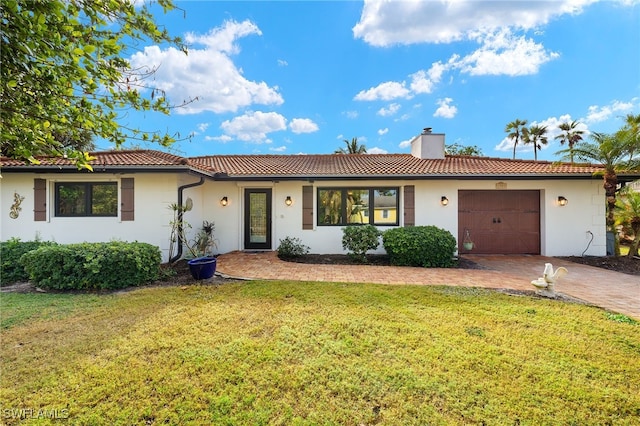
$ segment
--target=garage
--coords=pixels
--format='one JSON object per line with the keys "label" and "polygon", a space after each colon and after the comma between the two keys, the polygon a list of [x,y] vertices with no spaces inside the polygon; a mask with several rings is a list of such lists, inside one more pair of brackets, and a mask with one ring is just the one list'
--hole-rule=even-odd
{"label": "garage", "polygon": [[[458,195],[458,240],[460,253],[489,254],[540,254],[540,190],[459,190]],[[470,241],[474,242],[471,250],[465,249],[465,243]]]}

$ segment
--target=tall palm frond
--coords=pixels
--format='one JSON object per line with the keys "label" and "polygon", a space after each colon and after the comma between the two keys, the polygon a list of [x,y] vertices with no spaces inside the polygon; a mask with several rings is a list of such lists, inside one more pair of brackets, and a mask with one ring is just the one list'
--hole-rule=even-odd
{"label": "tall palm frond", "polygon": [[555,153],[563,156],[562,160],[566,160],[572,152],[574,157],[584,162],[597,164],[603,167],[604,186],[607,204],[607,227],[609,231],[614,231],[614,211],[616,203],[616,192],[618,181],[617,173],[621,171],[629,171],[638,170],[639,165],[634,162],[627,161],[629,153],[629,145],[622,139],[615,136],[617,135],[594,132],[590,136],[591,142],[582,143],[572,149],[565,149]]}
{"label": "tall palm frond", "polygon": [[547,130],[547,126],[532,125],[530,128],[524,128],[522,131],[522,139],[524,144],[533,144],[534,152],[534,160],[537,161],[537,151],[543,148],[541,146],[548,144],[548,137],[546,136]]}
{"label": "tall palm frond", "polygon": [[571,123],[567,122],[563,122],[557,127],[565,133],[556,136],[555,139],[559,139],[561,145],[568,144],[570,162],[573,163],[574,162],[573,149],[576,144],[583,140],[584,131],[577,128],[580,123],[575,120],[574,119]]}
{"label": "tall palm frond", "polygon": [[339,154],[363,154],[367,153],[366,146],[358,143],[357,137],[355,137],[350,141],[346,139],[343,141],[346,145],[346,148],[341,148],[337,149],[334,153]]}
{"label": "tall palm frond", "polygon": [[505,130],[507,134],[507,138],[514,141],[513,150],[513,159],[515,159],[516,153],[516,148],[520,140],[522,128],[527,125],[527,120],[516,119],[506,125]]}

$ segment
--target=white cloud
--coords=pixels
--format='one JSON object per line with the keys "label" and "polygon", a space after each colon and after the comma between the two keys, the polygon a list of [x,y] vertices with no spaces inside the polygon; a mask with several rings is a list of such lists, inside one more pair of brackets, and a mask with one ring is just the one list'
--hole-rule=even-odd
{"label": "white cloud", "polygon": [[536,74],[542,64],[559,57],[559,53],[547,51],[542,45],[522,36],[514,36],[508,29],[492,33],[475,34],[475,38],[482,46],[472,53],[462,58],[455,55],[450,61],[451,66],[461,69],[461,72],[473,75],[507,75],[511,76]]}
{"label": "white cloud", "polygon": [[383,128],[385,129],[380,129],[377,131],[378,135],[382,136],[383,135],[387,134],[389,130],[388,128]]}
{"label": "white cloud", "polygon": [[286,146],[281,146],[279,147],[270,147],[269,150],[275,152],[283,152],[287,150]]}
{"label": "white cloud", "polygon": [[233,62],[231,56],[239,53],[238,39],[251,35],[261,35],[260,29],[250,21],[237,22],[227,21],[220,27],[215,28],[203,35],[188,33],[184,39],[190,46],[188,55],[172,47],[162,49],[158,46],[147,46],[144,50],[133,55],[130,59],[131,66],[135,68],[150,69],[157,69],[154,75],[154,85],[165,92],[172,103],[179,103],[197,98],[196,101],[174,111],[179,114],[192,114],[208,111],[216,113],[234,112],[241,108],[257,104],[264,105],[279,105],[284,103],[277,86],[271,87],[265,82],[251,81],[245,78]]}
{"label": "white cloud", "polygon": [[412,145],[411,144],[412,139],[408,139],[410,140],[407,140],[400,142],[398,146],[403,149],[408,148]]}
{"label": "white cloud", "polygon": [[210,124],[211,123],[199,123],[197,126],[197,128],[199,132],[203,132],[206,131]]}
{"label": "white cloud", "polygon": [[432,64],[431,68],[427,71],[421,70],[411,75],[410,76],[412,80],[410,86],[414,93],[418,94],[425,93],[431,93],[437,83],[439,83],[444,72],[447,70],[448,66],[439,62],[437,62]]}
{"label": "white cloud", "polygon": [[588,108],[588,113],[584,120],[590,124],[606,121],[615,113],[627,113],[633,110],[634,106],[634,100],[637,101],[637,98],[633,98],[630,102],[612,101],[610,105],[600,106],[593,105]]}
{"label": "white cloud", "polygon": [[306,133],[312,133],[318,131],[319,129],[318,125],[310,119],[295,118],[290,121],[289,127],[293,133],[297,134]]}
{"label": "white cloud", "polygon": [[448,97],[443,99],[438,99],[436,103],[439,107],[436,110],[433,115],[434,117],[453,118],[457,113],[457,107],[452,105],[453,99]]}
{"label": "white cloud", "polygon": [[381,148],[375,147],[374,147],[370,149],[367,149],[367,154],[386,154],[389,152]]}
{"label": "white cloud", "polygon": [[264,112],[258,111],[256,112],[248,112],[241,116],[236,117],[231,120],[224,121],[220,126],[226,135],[233,137],[238,140],[250,142],[263,143],[267,143],[271,142],[267,137],[267,133],[286,130],[286,119],[280,114],[273,112]]}
{"label": "white cloud", "polygon": [[387,101],[399,98],[403,98],[408,99],[412,97],[410,91],[405,87],[405,83],[393,82],[390,81],[382,83],[365,91],[360,91],[354,98],[354,100],[363,101],[383,100]]}
{"label": "white cloud", "polygon": [[233,140],[233,138],[227,135],[222,135],[220,136],[205,136],[204,139],[206,141],[217,141],[225,143]]}
{"label": "white cloud", "polygon": [[356,119],[359,115],[358,111],[352,110],[351,111],[347,111],[343,112],[343,115],[350,119]]}
{"label": "white cloud", "polygon": [[485,31],[492,31],[502,28],[511,28],[519,30],[533,29],[565,14],[578,14],[586,6],[598,0],[566,0],[549,2],[545,1],[484,1],[468,0],[446,1],[393,1],[365,0],[359,22],[352,29],[355,38],[361,38],[370,45],[382,47],[400,44],[406,45],[420,43],[448,43],[463,40],[471,33],[478,30]]}
{"label": "white cloud", "polygon": [[388,106],[388,108],[381,108],[381,109],[377,111],[377,115],[383,116],[390,116],[396,114],[398,110],[399,110],[401,106],[397,103],[393,103]]}
{"label": "white cloud", "polygon": [[288,66],[288,62],[284,60],[278,59],[278,61],[277,61],[279,66]]}
{"label": "white cloud", "polygon": [[[438,62],[432,64],[430,70],[420,70],[408,76],[409,81],[395,82],[391,81],[382,83],[375,87],[359,92],[354,98],[354,100],[367,101],[385,100],[385,101],[402,98],[406,99],[410,99],[417,94],[431,93],[437,83],[439,83],[443,74],[451,65]],[[377,114],[385,116],[381,109]]]}

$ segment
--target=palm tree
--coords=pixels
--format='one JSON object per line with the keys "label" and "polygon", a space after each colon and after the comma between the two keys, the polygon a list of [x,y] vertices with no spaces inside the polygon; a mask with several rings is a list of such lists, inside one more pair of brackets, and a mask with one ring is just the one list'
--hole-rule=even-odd
{"label": "palm tree", "polygon": [[640,192],[633,191],[633,188],[626,186],[620,193],[621,197],[617,205],[618,209],[617,216],[618,222],[622,225],[624,229],[628,230],[629,235],[633,235],[634,238],[629,251],[628,256],[632,257],[638,254],[638,250],[640,246]]}
{"label": "palm tree", "polygon": [[527,120],[517,119],[507,124],[505,128],[505,132],[508,133],[507,138],[514,140],[513,153],[513,159],[515,159],[516,152],[516,148],[519,142],[522,128],[527,125]]}
{"label": "palm tree", "polygon": [[562,123],[557,127],[565,133],[556,136],[555,139],[559,139],[561,145],[568,144],[570,162],[573,163],[574,161],[573,149],[576,144],[583,139],[582,135],[585,131],[577,129],[577,127],[580,123],[575,120],[574,119],[571,123],[567,122]]}
{"label": "palm tree", "polygon": [[[616,192],[618,181],[618,172],[623,171],[631,171],[640,170],[640,165],[637,159],[628,160],[630,153],[633,149],[627,141],[616,136],[619,132],[614,135],[595,132],[589,136],[594,141],[581,144],[571,150],[567,148],[556,153],[562,155],[565,161],[571,153],[577,158],[582,161],[595,163],[601,165],[603,168],[604,187],[607,205],[607,218],[606,220],[607,230],[615,234],[615,223],[614,212],[616,205]],[[619,247],[616,243],[616,255]]]}
{"label": "palm tree", "polygon": [[640,154],[636,152],[640,146],[640,114],[637,115],[629,114],[625,118],[625,124],[616,134],[617,137],[625,140],[628,145],[629,149],[629,159],[632,161],[637,154]]}
{"label": "palm tree", "polygon": [[345,139],[344,142],[346,144],[346,148],[341,148],[337,149],[334,153],[339,154],[366,154],[367,151],[365,145],[358,143],[357,137],[353,137],[351,141]]}
{"label": "palm tree", "polygon": [[532,125],[530,128],[524,128],[522,131],[522,139],[524,144],[533,144],[534,150],[534,160],[537,161],[537,151],[542,149],[542,145],[546,145],[548,143],[548,139],[546,135],[547,131],[547,126]]}

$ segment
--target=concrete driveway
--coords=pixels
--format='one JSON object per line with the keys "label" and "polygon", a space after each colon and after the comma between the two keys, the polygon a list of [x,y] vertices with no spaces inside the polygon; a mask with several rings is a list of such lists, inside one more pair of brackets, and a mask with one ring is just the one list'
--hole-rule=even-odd
{"label": "concrete driveway", "polygon": [[218,256],[217,272],[231,277],[247,279],[280,279],[306,281],[345,282],[361,282],[387,284],[448,285],[520,290],[535,290],[530,281],[541,277],[546,263],[552,263],[554,267],[564,266],[570,272],[555,285],[557,292],[605,309],[627,315],[640,321],[640,277],[542,256],[476,255],[465,255],[466,258],[478,264],[483,269],[451,269],[361,265],[312,265],[281,261],[273,251],[267,252],[232,252]]}

